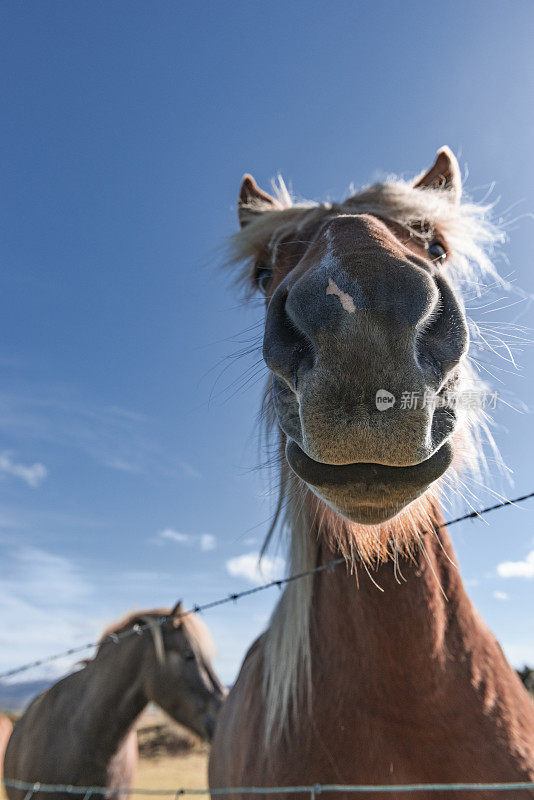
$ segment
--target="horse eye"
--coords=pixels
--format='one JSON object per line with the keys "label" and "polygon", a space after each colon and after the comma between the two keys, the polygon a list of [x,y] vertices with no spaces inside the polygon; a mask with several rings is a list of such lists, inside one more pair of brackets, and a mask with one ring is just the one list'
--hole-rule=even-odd
{"label": "horse eye", "polygon": [[195,655],[193,651],[192,650],[188,650],[184,652],[183,656],[185,660],[190,661],[191,661],[195,659]]}
{"label": "horse eye", "polygon": [[441,242],[435,240],[428,245],[427,250],[430,257],[433,262],[442,262],[446,259],[447,255],[445,248]]}
{"label": "horse eye", "polygon": [[267,295],[273,278],[273,270],[271,267],[260,265],[256,270],[255,281],[262,294]]}

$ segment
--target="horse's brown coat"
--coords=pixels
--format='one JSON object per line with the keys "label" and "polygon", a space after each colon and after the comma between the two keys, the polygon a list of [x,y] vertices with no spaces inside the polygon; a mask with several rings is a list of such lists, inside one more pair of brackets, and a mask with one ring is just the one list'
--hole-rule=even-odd
{"label": "horse's brown coat", "polygon": [[[381,592],[361,569],[358,581],[342,567],[315,576],[311,623],[313,684],[311,714],[300,708],[297,722],[281,737],[262,748],[265,720],[261,695],[263,639],[256,641],[246,658],[239,677],[220,718],[210,766],[211,786],[381,783],[526,781],[534,779],[534,706],[515,671],[508,665],[501,648],[470,602],[453,559],[454,555],[447,534],[440,533],[443,549],[433,536],[424,537],[428,560],[420,550],[415,563],[404,561],[401,566],[403,580],[395,576],[392,562],[384,563],[373,576]],[[329,561],[334,555],[324,547],[320,559]],[[421,793],[422,800],[432,800],[437,794]],[[436,574],[447,597],[440,591]]]}

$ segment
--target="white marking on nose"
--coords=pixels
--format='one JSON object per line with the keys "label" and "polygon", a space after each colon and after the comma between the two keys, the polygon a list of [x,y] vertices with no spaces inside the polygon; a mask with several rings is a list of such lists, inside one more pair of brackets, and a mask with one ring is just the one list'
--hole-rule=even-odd
{"label": "white marking on nose", "polygon": [[350,313],[354,313],[356,309],[353,298],[347,293],[340,290],[336,283],[330,278],[326,291],[326,295],[334,295],[338,297],[343,308],[345,310]]}

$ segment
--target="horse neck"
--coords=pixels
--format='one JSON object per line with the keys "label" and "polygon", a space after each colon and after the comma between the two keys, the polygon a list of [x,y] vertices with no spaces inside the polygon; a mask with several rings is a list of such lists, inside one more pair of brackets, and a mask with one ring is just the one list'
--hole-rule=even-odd
{"label": "horse neck", "polygon": [[[439,535],[427,534],[422,537],[423,543],[412,559],[399,557],[398,563],[387,561],[368,573],[360,564],[356,564],[357,576],[341,565],[333,572],[326,570],[316,575],[311,608],[311,642],[312,662],[319,663],[327,650],[337,656],[328,663],[339,665],[334,679],[343,697],[341,686],[346,685],[347,696],[366,704],[376,698],[380,708],[389,694],[394,707],[401,703],[436,708],[436,703],[450,704],[451,696],[458,697],[458,684],[464,682],[466,687],[479,687],[481,703],[492,702],[499,692],[521,692],[518,681],[495,639],[469,600],[454,560],[454,553],[448,534],[442,529]],[[320,559],[325,563],[336,556],[323,541],[320,547]]]}
{"label": "horse neck", "polygon": [[118,645],[106,644],[106,651],[99,654],[84,670],[87,688],[81,713],[85,730],[84,740],[88,744],[87,749],[95,759],[106,764],[117,751],[122,741],[141,712],[148,702],[143,683],[144,658],[148,647],[153,647],[150,635],[138,636],[122,640]]}

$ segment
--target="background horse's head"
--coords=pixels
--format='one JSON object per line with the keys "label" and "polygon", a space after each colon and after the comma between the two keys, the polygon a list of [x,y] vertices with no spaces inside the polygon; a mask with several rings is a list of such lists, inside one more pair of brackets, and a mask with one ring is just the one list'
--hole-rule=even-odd
{"label": "background horse's head", "polygon": [[270,396],[284,444],[286,461],[295,475],[342,517],[360,523],[380,523],[389,519],[422,494],[449,469],[466,415],[462,412],[461,394],[473,385],[465,357],[470,339],[463,305],[453,283],[456,266],[463,270],[471,257],[483,262],[478,242],[489,234],[471,204],[460,204],[461,186],[458,163],[447,147],[442,149],[431,169],[412,183],[393,182],[375,185],[337,205],[293,205],[284,191],[275,199],[261,190],[250,176],[244,177],[239,200],[240,233],[235,236],[237,258],[252,258],[253,268],[249,272],[252,286],[265,295],[267,307],[263,348],[264,359],[271,373]]}
{"label": "background horse's head", "polygon": [[[153,701],[178,722],[194,731],[203,739],[211,740],[220,708],[226,693],[211,665],[211,656],[214,650],[212,639],[205,625],[193,614],[184,615],[180,602],[172,610],[166,609],[141,613],[131,616],[117,628],[105,632],[103,639],[107,641],[111,633],[119,633],[134,626],[155,622],[162,616],[167,616],[165,622],[146,629],[140,639],[144,644],[139,667],[139,681],[147,702]],[[108,649],[114,646],[110,643],[102,645]]]}

